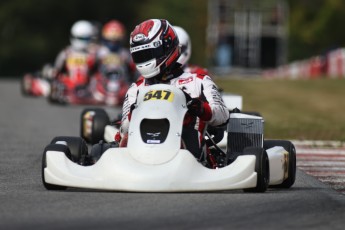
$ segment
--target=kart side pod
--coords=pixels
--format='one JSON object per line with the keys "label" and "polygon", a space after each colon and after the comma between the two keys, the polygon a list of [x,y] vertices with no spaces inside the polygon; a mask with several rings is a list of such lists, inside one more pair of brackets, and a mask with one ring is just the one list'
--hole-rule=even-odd
{"label": "kart side pod", "polygon": [[[267,154],[269,162],[269,172],[270,176],[269,185],[271,186],[291,187],[295,180],[296,166],[296,154],[293,146],[291,142],[287,141],[272,140],[266,141],[263,134],[264,128],[264,121],[262,117],[238,113],[232,113],[230,116],[230,120],[227,127],[227,155],[230,160],[244,154],[248,154],[250,151],[246,148],[252,147],[264,149]],[[287,186],[283,186],[281,185],[288,183],[285,181],[290,181]]]}

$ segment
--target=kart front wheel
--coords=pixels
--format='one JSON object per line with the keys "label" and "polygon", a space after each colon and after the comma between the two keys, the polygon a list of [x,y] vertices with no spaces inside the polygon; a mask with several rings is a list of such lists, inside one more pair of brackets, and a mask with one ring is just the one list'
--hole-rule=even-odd
{"label": "kart front wheel", "polygon": [[269,184],[270,176],[269,165],[269,161],[268,156],[265,150],[265,149],[257,147],[246,147],[243,151],[243,155],[254,155],[256,158],[255,170],[257,174],[257,183],[256,187],[252,188],[244,189],[244,192],[265,192],[267,189]]}
{"label": "kart front wheel", "polygon": [[88,148],[86,143],[81,137],[65,136],[59,136],[52,139],[51,144],[57,144],[64,145],[68,148],[70,153],[65,155],[69,158],[69,159],[78,164],[83,165],[86,157],[88,154]]}
{"label": "kart front wheel", "polygon": [[264,143],[264,149],[268,149],[276,146],[280,146],[284,148],[288,153],[288,177],[280,184],[276,185],[272,185],[271,187],[278,188],[289,188],[295,183],[296,175],[296,151],[295,147],[292,143],[292,142],[284,140],[265,140]]}
{"label": "kart front wheel", "polygon": [[49,144],[44,150],[42,160],[42,171],[41,169],[42,180],[44,187],[48,190],[65,190],[67,187],[59,185],[51,184],[45,181],[45,169],[47,166],[46,155],[47,151],[54,151],[63,152],[67,155],[70,154],[68,147],[64,145],[58,144]]}

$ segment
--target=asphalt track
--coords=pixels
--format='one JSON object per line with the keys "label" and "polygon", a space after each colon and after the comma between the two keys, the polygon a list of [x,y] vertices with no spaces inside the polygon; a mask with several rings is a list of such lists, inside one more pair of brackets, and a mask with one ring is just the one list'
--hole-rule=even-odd
{"label": "asphalt track", "polygon": [[41,163],[42,151],[54,136],[63,135],[71,135],[75,136],[79,134],[79,117],[83,106],[50,106],[44,98],[21,97],[19,81],[0,80],[0,229],[86,229],[266,229],[344,229],[345,219],[345,196],[301,171],[297,171],[297,179],[295,185],[289,190],[275,190],[271,189],[262,194],[250,194],[240,191],[205,193],[129,193],[90,191],[71,189],[64,191],[46,191],[41,182]]}

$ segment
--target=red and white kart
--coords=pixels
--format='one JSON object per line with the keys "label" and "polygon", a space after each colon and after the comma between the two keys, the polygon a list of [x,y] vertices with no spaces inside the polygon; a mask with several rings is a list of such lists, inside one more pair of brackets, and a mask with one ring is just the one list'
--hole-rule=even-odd
{"label": "red and white kart", "polygon": [[[46,189],[64,189],[68,187],[120,191],[147,192],[168,192],[207,191],[241,189],[251,192],[263,192],[270,186],[288,188],[292,186],[295,180],[296,166],[295,149],[290,141],[263,141],[263,121],[261,117],[243,114],[232,114],[229,125],[233,128],[228,137],[228,146],[227,151],[219,154],[217,161],[222,162],[216,169],[209,168],[207,162],[199,161],[186,149],[181,149],[181,140],[184,115],[187,111],[185,94],[179,89],[164,83],[143,88],[139,93],[136,107],[133,111],[129,128],[128,144],[126,148],[121,148],[115,143],[101,143],[93,145],[90,153],[85,142],[81,137],[55,137],[43,152],[42,167],[42,180]],[[209,151],[216,152],[218,148],[214,147]]]}
{"label": "red and white kart", "polygon": [[58,73],[56,77],[52,80],[51,85],[51,89],[50,93],[48,97],[48,101],[52,103],[63,104],[78,104],[82,101],[86,94],[86,88],[92,75],[91,70],[94,64],[93,57],[85,53],[74,53],[67,58],[65,66],[65,71]]}
{"label": "red and white kart", "polygon": [[105,71],[92,71],[91,69],[96,67],[90,66],[87,54],[77,54],[71,56],[67,61],[67,72],[59,74],[57,78],[52,81],[51,86],[51,91],[48,98],[50,102],[61,104],[73,104],[96,105],[118,106],[122,105],[126,93],[129,87],[129,84],[125,75],[126,73],[121,66],[112,67],[111,69],[101,68]]}

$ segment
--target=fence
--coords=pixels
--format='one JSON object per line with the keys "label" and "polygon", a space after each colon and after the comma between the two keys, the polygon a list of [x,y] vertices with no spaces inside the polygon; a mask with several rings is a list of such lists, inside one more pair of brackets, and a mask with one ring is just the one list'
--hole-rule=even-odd
{"label": "fence", "polygon": [[277,78],[300,79],[304,79],[329,78],[345,78],[345,48],[340,48],[330,52],[326,55],[322,56],[321,55],[312,57],[308,59],[296,61],[289,64],[277,67],[277,68],[265,70],[263,72],[263,78]]}

